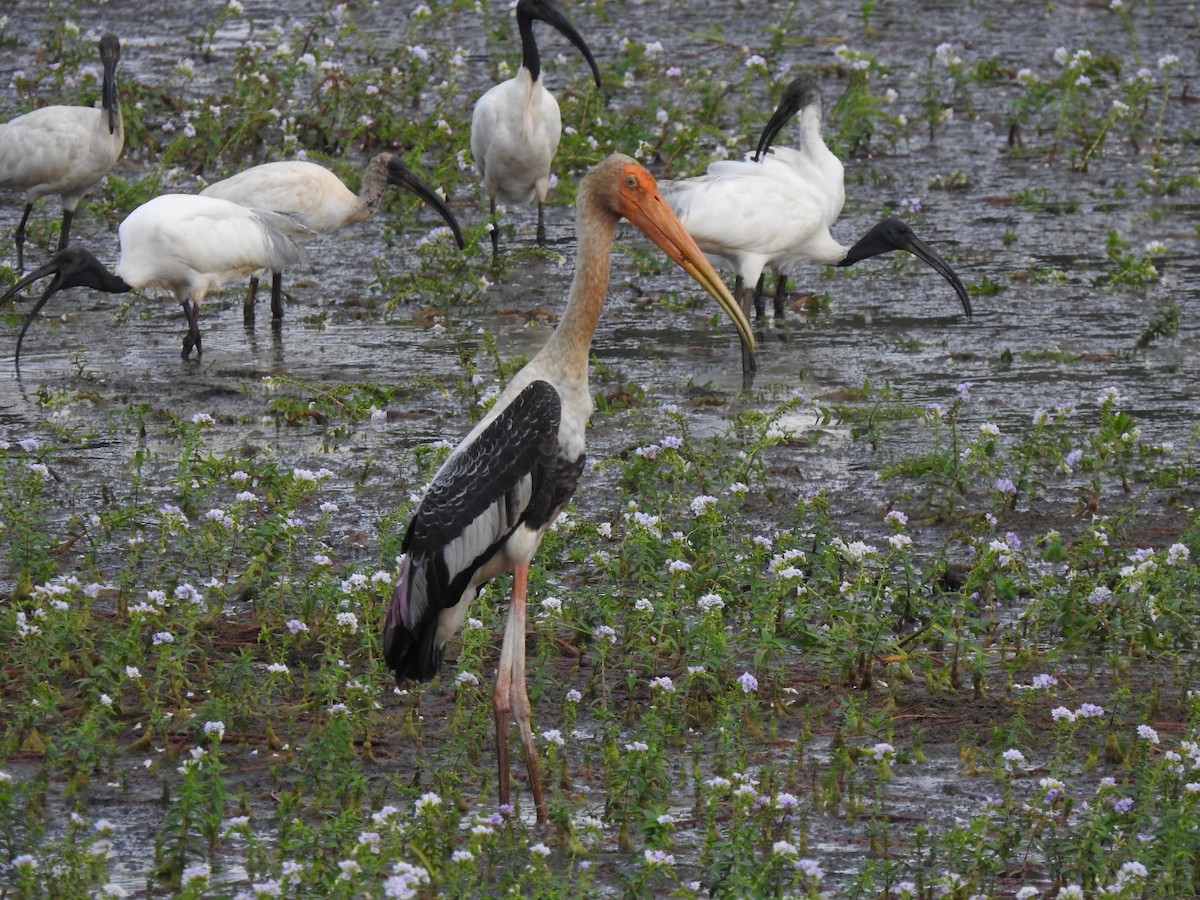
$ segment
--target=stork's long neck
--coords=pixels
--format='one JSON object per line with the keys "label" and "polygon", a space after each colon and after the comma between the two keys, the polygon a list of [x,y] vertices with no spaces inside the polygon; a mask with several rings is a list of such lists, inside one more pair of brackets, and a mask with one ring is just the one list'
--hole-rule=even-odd
{"label": "stork's long neck", "polygon": [[533,33],[533,19],[518,6],[516,15],[522,47],[522,67],[529,71],[532,81],[536,83],[540,76],[540,57]]}
{"label": "stork's long neck", "polygon": [[541,352],[555,357],[563,372],[573,378],[581,378],[586,382],[591,343],[604,305],[610,276],[611,250],[618,218],[596,207],[581,206],[577,218],[577,238],[578,244],[576,266],[567,304],[557,328]]}

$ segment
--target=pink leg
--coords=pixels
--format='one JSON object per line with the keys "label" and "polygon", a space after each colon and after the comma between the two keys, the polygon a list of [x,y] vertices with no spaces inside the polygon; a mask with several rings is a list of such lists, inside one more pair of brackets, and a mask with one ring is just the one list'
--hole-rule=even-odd
{"label": "pink leg", "polygon": [[547,822],[547,811],[544,800],[538,759],[531,728],[531,708],[527,692],[525,674],[525,631],[528,564],[514,567],[511,603],[502,645],[497,679],[493,697],[496,726],[500,804],[504,805],[510,803],[509,766],[507,732],[510,712],[516,720],[523,746],[527,769],[539,824]]}

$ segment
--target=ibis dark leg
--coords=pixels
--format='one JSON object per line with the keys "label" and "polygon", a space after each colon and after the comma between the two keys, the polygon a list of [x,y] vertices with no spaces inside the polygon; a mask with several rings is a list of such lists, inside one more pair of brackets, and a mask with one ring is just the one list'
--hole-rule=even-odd
{"label": "ibis dark leg", "polygon": [[538,204],[537,238],[538,246],[546,246],[546,235],[544,217],[544,203],[539,199]]}
{"label": "ibis dark leg", "polygon": [[183,340],[181,357],[185,359],[189,358],[191,351],[194,346],[198,360],[202,354],[202,348],[200,330],[198,324],[198,317],[199,309],[198,304],[189,299],[182,302],[185,317],[188,323],[188,331]]}
{"label": "ibis dark leg", "polygon": [[525,646],[526,599],[528,563],[514,566],[511,602],[502,646],[497,679],[493,697],[496,725],[500,805],[510,804],[510,777],[507,733],[510,714],[515,719],[521,738],[538,824],[546,824],[548,816],[543,794],[539,763],[531,728],[531,707],[526,689]]}
{"label": "ibis dark leg", "polygon": [[244,301],[243,320],[245,326],[253,326],[255,319],[255,304],[259,281],[257,276],[251,275],[247,293]]}
{"label": "ibis dark leg", "polygon": [[765,271],[760,275],[754,290],[753,299],[756,316],[756,318],[761,319],[765,316],[765,299],[764,295],[765,287]]}
{"label": "ibis dark leg", "polygon": [[496,208],[495,197],[490,198],[490,225],[493,254],[493,261],[497,260],[499,253],[498,247],[499,243],[499,229],[498,222],[496,218]]}
{"label": "ibis dark leg", "polygon": [[27,203],[24,208],[23,214],[17,227],[14,238],[16,247],[17,257],[17,270],[18,274],[23,273],[23,247],[25,240],[25,228],[27,221],[32,209],[32,203]]}
{"label": "ibis dark leg", "polygon": [[271,308],[273,319],[278,320],[283,318],[283,305],[282,276],[282,272],[274,271],[272,275],[271,302]]}
{"label": "ibis dark leg", "polygon": [[776,320],[784,317],[785,312],[788,277],[784,272],[778,272],[777,277],[776,291],[774,298],[774,307]]}
{"label": "ibis dark leg", "polygon": [[73,210],[65,208],[64,207],[60,232],[60,238],[57,250],[61,251],[66,248],[69,238],[70,230],[73,218]]}

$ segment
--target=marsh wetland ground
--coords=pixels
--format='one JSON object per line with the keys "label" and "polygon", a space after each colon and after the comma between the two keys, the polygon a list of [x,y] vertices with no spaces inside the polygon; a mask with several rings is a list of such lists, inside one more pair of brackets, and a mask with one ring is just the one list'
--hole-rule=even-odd
{"label": "marsh wetland ground", "polygon": [[[352,183],[371,154],[392,148],[446,195],[469,239],[461,254],[412,197],[393,196],[370,222],[309,245],[278,328],[263,305],[255,329],[243,327],[240,284],[211,297],[201,312],[203,359],[180,361],[183,320],[173,299],[70,291],[53,298],[26,338],[18,371],[11,354],[29,296],[3,312],[0,358],[0,894],[9,897],[791,896],[872,897],[1176,897],[1200,894],[1200,737],[1197,473],[1200,256],[1197,10],[1192,3],[705,3],[580,0],[564,7],[599,60],[605,85],[596,91],[581,57],[553,31],[538,36],[564,121],[546,250],[535,249],[531,208],[502,214],[502,259],[494,266],[467,140],[473,100],[521,59],[508,3],[16,3],[0,8],[0,118],[51,102],[91,104],[98,94],[95,40],[106,29],[121,37],[120,95],[128,134],[124,159],[80,207],[71,238],[115,263],[118,222],[140,202],[167,190],[188,192],[254,163],[306,153]],[[841,270],[798,270],[784,320],[761,322],[757,378],[743,386],[736,337],[687,279],[638,234],[619,235],[608,304],[594,343],[591,461],[576,498],[540,549],[531,582],[530,684],[552,822],[536,829],[522,771],[511,812],[496,809],[490,682],[504,616],[507,578],[488,587],[438,681],[397,689],[381,659],[378,631],[405,525],[436,466],[553,326],[573,270],[573,186],[590,163],[621,149],[664,178],[700,174],[709,161],[751,150],[785,83],[798,71],[817,73],[825,96],[825,139],[846,163],[847,204],[834,235],[849,244],[885,213],[902,217],[952,264],[972,292],[972,319],[937,275],[902,253]],[[27,258],[34,266],[55,248],[60,208],[52,197],[34,209]],[[0,194],[0,284],[12,284],[19,195]]]}

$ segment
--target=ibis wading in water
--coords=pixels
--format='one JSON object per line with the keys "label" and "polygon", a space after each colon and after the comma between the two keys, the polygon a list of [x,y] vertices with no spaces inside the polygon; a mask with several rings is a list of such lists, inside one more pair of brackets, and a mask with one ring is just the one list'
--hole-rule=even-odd
{"label": "ibis wading in water", "polygon": [[[210,185],[201,192],[201,196],[224,199],[246,207],[278,211],[291,215],[316,235],[330,234],[369,218],[377,211],[387,185],[394,185],[411,191],[436,210],[448,224],[460,249],[465,245],[458,223],[442,199],[419,179],[399,156],[384,152],[372,158],[363,172],[359,194],[352,192],[335,173],[316,163],[298,160],[274,162],[257,165]],[[274,319],[282,318],[282,274],[276,270],[272,275],[271,308]],[[248,324],[254,321],[254,303],[259,277],[252,274],[244,308],[244,319]]]}
{"label": "ibis wading in water", "polygon": [[631,158],[615,153],[589,171],[580,183],[577,201],[577,263],[567,303],[559,324],[540,352],[512,379],[488,413],[453,451],[430,484],[403,539],[404,556],[383,629],[384,657],[400,683],[409,678],[430,680],[440,667],[447,642],[460,630],[470,603],[486,582],[506,571],[512,571],[511,603],[502,644],[493,698],[496,726],[500,804],[509,803],[508,725],[510,716],[517,722],[539,823],[546,817],[525,678],[526,587],[530,565],[543,534],[572,495],[584,466],[585,431],[593,406],[588,383],[589,347],[603,307],[609,279],[611,246],[618,221],[623,217],[643,232],[709,292],[732,319],[746,344],[754,346],[749,324],[719,276],[664,202],[651,175]]}
{"label": "ibis wading in water", "polygon": [[206,294],[235,279],[259,270],[280,271],[300,259],[299,243],[312,237],[313,233],[292,216],[272,211],[246,208],[229,201],[196,195],[166,194],[147,201],[128,215],[119,227],[121,254],[115,271],[109,271],[92,253],[74,244],[57,253],[52,259],[13,285],[0,299],[0,307],[27,285],[51,275],[50,283],[24,322],[16,346],[17,363],[24,335],[42,307],[58,291],[73,287],[86,287],[110,293],[125,293],[152,287],[171,292],[181,304],[189,327],[182,344],[182,357],[187,359],[194,347],[198,357],[202,351],[198,319],[200,306]]}
{"label": "ibis wading in water", "polygon": [[117,97],[116,70],[120,54],[119,39],[108,32],[98,42],[103,68],[100,108],[58,105],[39,108],[0,125],[0,187],[25,190],[25,207],[15,233],[18,272],[23,271],[23,250],[26,224],[34,203],[45,195],[60,194],[63,212],[58,250],[67,246],[73,214],[82,196],[109,172],[120,156],[124,141],[123,123]]}
{"label": "ibis wading in water", "polygon": [[533,34],[533,22],[537,19],[553,26],[577,47],[589,63],[598,87],[601,81],[599,70],[590,50],[580,34],[551,0],[517,0],[516,17],[522,45],[522,64],[516,76],[492,87],[477,102],[473,111],[471,129],[471,150],[490,201],[493,257],[498,255],[499,237],[495,219],[497,199],[505,203],[524,204],[536,199],[538,204],[537,238],[539,245],[545,245],[544,205],[549,190],[551,167],[561,136],[561,121],[558,103],[542,83],[539,52]]}
{"label": "ibis wading in water", "polygon": [[[664,197],[704,252],[732,261],[736,270],[735,294],[748,313],[752,294],[768,264],[778,267],[782,277],[802,261],[844,267],[887,252],[904,249],[925,261],[949,282],[961,300],[965,313],[971,316],[971,305],[965,286],[947,262],[900,220],[885,217],[849,248],[835,240],[830,231],[844,204],[843,167],[821,138],[821,95],[815,79],[803,76],[792,83],[764,131],[754,158],[713,162],[703,176],[659,183]],[[800,149],[780,148],[767,152],[770,143],[790,117],[800,111]],[[782,308],[782,298],[777,292],[777,314]],[[744,371],[750,364],[744,353]]]}

